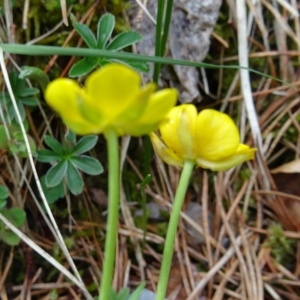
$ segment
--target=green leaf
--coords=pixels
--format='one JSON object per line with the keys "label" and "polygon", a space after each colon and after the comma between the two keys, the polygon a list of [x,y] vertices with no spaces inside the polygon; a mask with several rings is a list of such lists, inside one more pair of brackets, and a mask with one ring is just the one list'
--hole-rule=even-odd
{"label": "green leaf", "polygon": [[73,166],[71,162],[68,162],[67,179],[67,185],[71,193],[75,195],[82,193],[83,189],[83,181],[81,176],[78,170]]}
{"label": "green leaf", "polygon": [[117,296],[117,299],[120,300],[127,300],[130,293],[130,292],[129,288],[122,288],[119,292]]}
{"label": "green leaf", "polygon": [[145,283],[141,283],[134,291],[130,296],[131,297],[127,300],[139,300],[140,295],[145,286]]}
{"label": "green leaf", "polygon": [[51,150],[47,149],[43,149],[39,151],[38,150],[38,155],[37,159],[39,162],[48,163],[55,162],[61,160],[61,156]]}
{"label": "green leaf", "polygon": [[84,76],[85,75],[91,71],[96,67],[98,63],[98,59],[94,57],[85,57],[73,65],[69,71],[68,75],[73,78],[76,77]]}
{"label": "green leaf", "polygon": [[17,96],[20,97],[25,97],[37,95],[39,94],[39,89],[35,88],[26,88],[24,89],[23,89],[19,91],[18,92]]}
{"label": "green leaf", "polygon": [[2,214],[12,223],[17,227],[22,227],[26,220],[26,214],[24,210],[20,208],[16,207],[13,207],[13,208],[6,210],[2,211]]}
{"label": "green leaf", "polygon": [[128,31],[130,32],[123,32],[114,37],[111,42],[110,42],[106,48],[107,50],[111,50],[116,51],[123,49],[135,43],[141,39],[141,35],[139,33],[132,31]]}
{"label": "green leaf", "polygon": [[68,143],[70,143],[74,145],[76,142],[76,135],[73,131],[68,128],[66,133],[65,136],[65,141]]}
{"label": "green leaf", "polygon": [[70,160],[74,167],[77,168],[85,173],[86,173],[90,175],[98,175],[102,173],[103,173],[103,167],[99,161],[95,158],[89,156],[83,155],[79,157],[77,156],[72,157]]}
{"label": "green leaf", "polygon": [[115,24],[115,18],[112,14],[108,13],[105,13],[100,19],[98,23],[97,34],[97,48],[100,49],[104,49],[113,31]]}
{"label": "green leaf", "polygon": [[68,167],[68,162],[65,160],[63,160],[61,161],[49,169],[47,173],[46,174],[46,178],[45,182],[47,187],[49,188],[54,187],[61,183],[63,180],[63,179],[66,174]]}
{"label": "green leaf", "polygon": [[11,231],[6,230],[2,232],[0,232],[0,236],[3,240],[6,243],[11,246],[15,246],[19,244],[20,240],[20,238],[15,234]]}
{"label": "green leaf", "polygon": [[55,152],[55,153],[60,154],[64,154],[64,149],[61,144],[62,143],[60,143],[54,138],[52,136],[46,135],[44,139],[45,144]]}
{"label": "green leaf", "polygon": [[[9,102],[7,106],[8,106],[8,113],[12,121],[14,118],[18,124],[19,120],[16,117],[15,110],[12,104],[12,102]],[[26,117],[26,113],[23,104],[20,102],[22,101],[17,101],[17,105],[22,121],[24,121]]]}
{"label": "green leaf", "polygon": [[2,125],[0,125],[0,149],[5,150],[3,149],[7,150],[8,148],[8,136],[7,138],[5,127]]}
{"label": "green leaf", "polygon": [[49,188],[46,184],[46,178],[47,177],[43,176],[41,178],[41,184],[46,197],[47,201],[49,204],[53,204],[55,202],[60,198],[64,197],[65,194],[63,182],[54,187]]}
{"label": "green leaf", "polygon": [[6,199],[9,195],[9,191],[7,187],[2,185],[0,185],[0,199]]}
{"label": "green leaf", "polygon": [[7,201],[1,198],[0,199],[0,210],[4,208],[7,204]]}
{"label": "green leaf", "polygon": [[[12,133],[11,138],[8,142],[8,144],[9,152],[17,155],[21,157],[27,158],[28,156],[28,154],[26,146],[24,139],[23,134],[21,131],[17,131]],[[36,146],[35,142],[31,136],[27,135],[27,137],[31,151],[31,152],[34,156],[36,153]]]}
{"label": "green leaf", "polygon": [[[19,208],[12,208],[10,209],[2,209],[0,213],[7,219],[16,227],[20,227],[25,223],[26,219],[26,215],[23,209]],[[20,240],[18,236],[14,234],[11,230],[7,229],[5,226],[1,226],[1,225],[5,225],[1,222],[0,223],[0,238],[1,238],[8,244],[12,246],[13,246],[18,244]]]}
{"label": "green leaf", "polygon": [[87,135],[89,136],[85,136],[80,139],[74,148],[73,152],[71,153],[79,155],[88,151],[93,148],[96,144],[98,140],[98,136],[96,135]]}
{"label": "green leaf", "polygon": [[38,99],[34,97],[27,97],[25,98],[19,98],[19,99],[23,104],[27,106],[34,107],[38,105]]}
{"label": "green leaf", "polygon": [[84,24],[78,23],[79,22],[74,22],[73,25],[75,29],[83,39],[90,49],[91,48],[96,48],[97,46],[97,42],[95,37],[93,33],[89,28],[89,27]]}
{"label": "green leaf", "polygon": [[116,292],[111,286],[110,296],[110,300],[118,300],[118,297]]}
{"label": "green leaf", "polygon": [[19,74],[19,78],[24,79],[28,78],[28,79],[37,81],[43,91],[45,91],[46,88],[49,82],[49,78],[47,74],[42,70],[36,67],[27,66],[23,66]]}

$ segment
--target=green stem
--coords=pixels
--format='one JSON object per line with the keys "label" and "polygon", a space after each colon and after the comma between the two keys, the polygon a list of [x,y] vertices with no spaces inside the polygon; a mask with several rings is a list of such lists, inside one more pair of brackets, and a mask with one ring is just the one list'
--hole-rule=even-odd
{"label": "green stem", "polygon": [[179,183],[177,189],[172,209],[165,241],[162,262],[159,277],[156,296],[155,300],[164,300],[165,298],[169,277],[172,260],[175,239],[177,231],[178,223],[180,218],[180,214],[185,197],[191,174],[194,167],[193,161],[186,160],[184,164]]}
{"label": "green stem", "polygon": [[170,26],[172,13],[173,7],[173,0],[168,0],[166,6],[165,10],[164,27],[163,33],[160,46],[161,47],[160,54],[161,52],[161,56],[163,56],[165,51],[168,38],[169,34],[169,30]]}
{"label": "green stem", "polygon": [[[158,0],[157,8],[156,27],[156,32],[155,51],[155,56],[163,56],[161,52],[162,47],[161,44],[162,39],[163,35],[162,30],[164,22],[165,0]],[[159,76],[160,70],[160,64],[155,64],[154,69],[153,78],[153,80],[157,85]]]}
{"label": "green stem", "polygon": [[107,228],[105,246],[105,250],[103,270],[102,274],[101,283],[98,300],[105,300],[110,299],[115,258],[116,247],[117,233],[119,201],[119,184],[120,180],[119,175],[120,172],[118,136],[114,130],[107,130],[105,133],[105,137],[107,141],[108,155],[108,174],[109,178],[108,189],[108,213]]}
{"label": "green stem", "polygon": [[[168,0],[165,4],[165,1],[159,0],[158,3],[157,13],[156,36],[156,41],[155,56],[159,56],[164,57],[169,31],[173,7],[173,0]],[[155,64],[154,71],[153,80],[156,84],[158,83],[159,75],[161,67],[161,64]]]}

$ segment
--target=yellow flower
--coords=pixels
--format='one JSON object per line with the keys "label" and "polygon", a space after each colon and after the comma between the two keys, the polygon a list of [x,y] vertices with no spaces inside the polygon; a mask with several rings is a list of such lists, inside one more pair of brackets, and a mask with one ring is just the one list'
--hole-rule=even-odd
{"label": "yellow flower", "polygon": [[165,162],[171,165],[182,167],[185,160],[192,160],[196,166],[217,171],[226,170],[238,165],[247,160],[253,159],[256,149],[240,143],[240,138],[238,129],[232,119],[227,115],[212,109],[207,109],[203,110],[198,114],[194,105],[190,104],[185,104],[172,108],[167,117],[167,121],[162,123],[159,129],[160,137],[154,133],[149,134],[156,152]]}
{"label": "yellow flower", "polygon": [[90,75],[86,80],[85,88],[80,87],[76,82],[70,79],[62,78],[55,80],[48,85],[44,95],[47,102],[61,117],[66,125],[76,133],[82,135],[94,133],[104,133],[107,129],[112,129],[116,131],[118,135],[122,135],[127,134],[135,136],[146,134],[156,129],[169,111],[176,104],[177,93],[175,89],[166,89],[155,92],[156,87],[154,83],[148,84],[141,88],[140,85],[141,81],[138,73],[123,65],[117,64],[108,64]]}

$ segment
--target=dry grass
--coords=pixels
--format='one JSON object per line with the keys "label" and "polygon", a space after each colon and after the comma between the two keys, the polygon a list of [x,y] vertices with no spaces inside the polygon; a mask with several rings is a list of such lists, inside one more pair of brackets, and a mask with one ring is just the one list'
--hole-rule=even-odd
{"label": "dry grass", "polygon": [[[224,31],[230,31],[231,39],[219,32],[213,34],[213,43],[218,50],[213,50],[214,60],[221,64],[231,63],[255,67],[289,83],[279,83],[271,79],[251,75],[248,71],[237,71],[223,93],[227,72],[221,69],[212,75],[218,77],[218,87],[211,92],[211,105],[216,105],[236,119],[240,128],[242,140],[259,148],[257,159],[227,172],[213,173],[196,169],[186,200],[186,207],[190,201],[202,204],[202,219],[194,220],[183,211],[181,224],[176,241],[174,259],[168,292],[168,299],[258,299],[300,299],[300,203],[299,175],[294,174],[286,180],[286,174],[272,176],[270,169],[300,158],[300,101],[299,97],[300,85],[300,39],[299,4],[294,0],[253,1],[227,0],[222,9],[230,17]],[[105,205],[105,186],[93,185],[78,199],[71,199],[67,217],[59,215],[59,208],[53,211],[63,235],[68,238],[70,253],[87,286],[98,285],[103,258],[103,243],[105,235],[105,221],[100,215],[99,204]],[[84,299],[78,288],[38,256],[26,244],[22,243],[13,249],[0,243],[0,299],[49,299],[54,290],[59,291],[58,299]],[[161,251],[164,241],[157,224],[149,223],[147,227],[145,247],[142,247],[144,232],[136,226],[131,200],[126,190],[128,183],[126,176],[122,183],[121,210],[116,265],[113,284],[116,289],[126,286],[134,287],[141,281],[146,280],[148,289],[155,290],[161,259]],[[47,226],[37,211],[30,188],[34,185],[33,175],[28,162],[2,152],[0,159],[1,166],[0,183],[9,186],[12,206],[25,207],[29,219],[22,231],[69,270],[69,264],[57,246]],[[180,171],[164,165],[156,159],[151,169],[153,181],[146,188],[148,201],[157,203],[170,210]],[[293,241],[291,261],[276,261],[271,248],[269,227],[274,222],[283,226],[282,236]],[[143,178],[138,161],[128,149],[129,139],[123,137],[122,148],[123,161],[140,182]],[[42,145],[43,137],[52,118],[47,110],[43,124],[37,124],[28,113],[31,131],[38,145]],[[1,20],[10,42],[15,42],[12,11],[7,10]],[[80,21],[89,24],[99,11],[99,2],[94,2],[80,17]],[[79,48],[82,43],[72,30],[66,38],[64,44],[68,44],[71,39]],[[186,223],[204,237],[200,244],[186,229]],[[58,65],[58,57],[51,57],[45,67],[47,73]],[[61,71],[61,77],[66,75],[75,58],[71,58]],[[65,202],[61,201],[58,205],[60,209],[67,210]],[[233,49],[239,49],[233,54],[225,48],[229,45]],[[7,62],[8,69],[15,58],[10,56]],[[24,283],[20,284],[21,275],[14,272],[23,272]],[[52,135],[59,136],[59,129],[55,129]],[[66,24],[66,7],[62,12]],[[243,15],[247,6],[249,15]],[[79,212],[84,210],[84,220]],[[26,21],[26,9],[22,20]],[[139,147],[144,148],[141,141]]]}

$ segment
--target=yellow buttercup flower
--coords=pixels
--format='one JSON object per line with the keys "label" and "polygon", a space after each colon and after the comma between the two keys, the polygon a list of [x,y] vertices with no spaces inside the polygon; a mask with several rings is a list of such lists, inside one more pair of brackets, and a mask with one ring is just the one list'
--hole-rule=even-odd
{"label": "yellow buttercup flower", "polygon": [[162,123],[159,128],[160,136],[153,133],[149,134],[156,152],[165,162],[171,165],[182,167],[185,160],[192,160],[196,166],[217,171],[226,170],[238,165],[247,160],[253,159],[256,149],[240,143],[240,135],[237,127],[231,118],[227,115],[212,109],[204,109],[198,114],[195,106],[191,104],[185,104],[172,108],[167,116],[167,121]]}
{"label": "yellow buttercup flower", "polygon": [[48,85],[45,94],[46,101],[61,117],[66,125],[76,133],[82,135],[96,133],[104,133],[107,129],[112,129],[116,131],[118,135],[123,135],[127,134],[137,136],[146,134],[156,129],[169,111],[176,104],[177,94],[176,90],[170,88],[155,92],[156,87],[154,83],[148,84],[141,88],[140,85],[141,81],[138,73],[126,66],[118,64],[108,64],[90,75],[86,80],[85,87],[81,87],[73,80],[64,78],[56,79]]}

